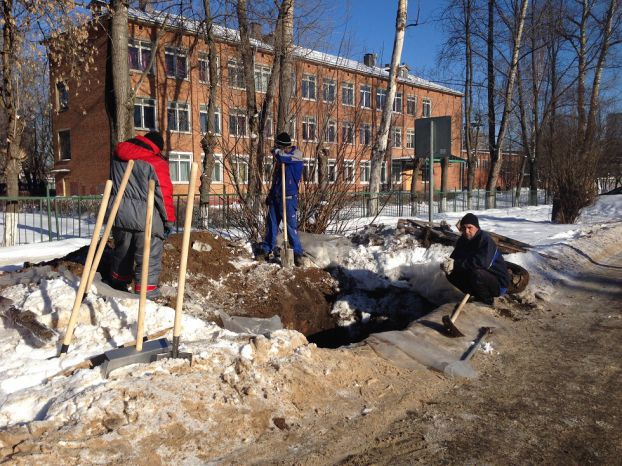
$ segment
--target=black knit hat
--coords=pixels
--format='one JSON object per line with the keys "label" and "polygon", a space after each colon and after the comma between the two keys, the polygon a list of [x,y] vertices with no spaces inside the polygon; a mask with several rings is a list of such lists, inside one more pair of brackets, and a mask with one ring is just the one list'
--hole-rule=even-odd
{"label": "black knit hat", "polygon": [[468,224],[473,225],[479,229],[480,228],[479,223],[477,216],[471,213],[467,213],[460,221],[460,225],[461,227]]}
{"label": "black knit hat", "polygon": [[145,137],[155,144],[159,149],[161,151],[163,150],[164,144],[163,139],[160,133],[156,131],[151,131],[145,135]]}
{"label": "black knit hat", "polygon": [[286,132],[281,132],[283,133],[278,134],[275,142],[277,146],[283,147],[287,147],[291,146],[291,139],[290,135]]}

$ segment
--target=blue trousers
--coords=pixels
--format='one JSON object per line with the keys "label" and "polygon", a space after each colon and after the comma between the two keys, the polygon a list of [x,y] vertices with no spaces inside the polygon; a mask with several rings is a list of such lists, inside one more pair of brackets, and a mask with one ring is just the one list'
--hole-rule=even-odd
{"label": "blue trousers", "polygon": [[[261,245],[263,252],[270,253],[274,251],[277,245],[277,240],[278,228],[282,220],[283,207],[281,197],[268,200],[268,213],[266,221],[266,232],[264,241]],[[289,196],[286,200],[287,232],[289,241],[295,255],[303,255],[303,249],[298,236],[297,229],[297,220],[296,211],[297,213],[298,200],[297,196]]]}

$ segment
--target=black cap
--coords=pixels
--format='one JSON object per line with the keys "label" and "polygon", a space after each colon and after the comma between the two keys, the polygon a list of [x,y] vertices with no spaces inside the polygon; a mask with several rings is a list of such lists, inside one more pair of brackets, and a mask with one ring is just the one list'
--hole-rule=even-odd
{"label": "black cap", "polygon": [[286,132],[281,132],[283,133],[278,134],[275,142],[277,146],[283,147],[287,147],[291,146],[291,139],[290,135]]}
{"label": "black cap", "polygon": [[161,151],[162,151],[164,146],[163,139],[160,133],[156,131],[151,131],[145,135],[145,137],[155,144],[159,149]]}
{"label": "black cap", "polygon": [[467,213],[460,221],[460,225],[461,227],[468,224],[473,225],[479,229],[480,228],[479,223],[477,216],[471,213]]}

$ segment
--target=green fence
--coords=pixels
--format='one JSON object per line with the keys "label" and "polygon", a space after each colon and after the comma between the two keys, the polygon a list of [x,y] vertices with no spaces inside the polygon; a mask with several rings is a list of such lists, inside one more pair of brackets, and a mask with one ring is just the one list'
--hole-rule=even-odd
{"label": "green fence", "polygon": [[[12,219],[17,225],[15,232],[15,245],[74,238],[88,238],[92,236],[97,214],[102,196],[72,196],[70,197],[20,197],[16,198],[0,197],[0,242],[3,238],[7,220]],[[397,217],[408,216],[416,216],[425,218],[429,215],[428,196],[419,192],[414,198],[410,192],[398,191],[378,193],[380,215]],[[235,232],[239,217],[240,197],[235,194],[211,194],[209,204],[208,227],[214,230]],[[470,203],[466,192],[457,190],[445,193],[435,192],[432,213],[445,212],[456,212],[468,210],[482,210],[486,208],[486,192],[482,190],[472,191]],[[342,223],[370,216],[367,204],[371,193],[361,192],[349,192],[345,203],[335,216],[335,221]],[[546,191],[539,191],[537,198],[530,198],[529,191],[524,189],[518,198],[514,190],[495,193],[495,208],[505,208],[548,203]],[[186,196],[174,196],[174,204],[177,220],[176,224],[177,232],[182,227],[186,203]],[[193,225],[198,227],[199,209],[199,199],[196,195]],[[301,210],[305,206],[305,193],[300,196]]]}

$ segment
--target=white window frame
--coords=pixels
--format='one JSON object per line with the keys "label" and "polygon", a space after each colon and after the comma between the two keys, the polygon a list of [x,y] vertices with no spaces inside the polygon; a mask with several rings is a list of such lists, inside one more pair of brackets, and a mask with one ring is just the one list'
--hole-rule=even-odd
{"label": "white window frame", "polygon": [[267,93],[271,72],[271,68],[266,65],[260,65],[256,64],[254,68],[254,76],[256,92],[263,93]]}
{"label": "white window frame", "polygon": [[303,74],[301,85],[301,94],[303,100],[315,101],[317,97],[317,79],[315,75],[311,74]]}
{"label": "white window frame", "polygon": [[[167,105],[167,128],[168,132],[185,133],[187,134],[191,132],[192,128],[191,114],[190,109],[190,104],[186,102],[173,101],[169,101]],[[187,112],[188,128],[187,130],[179,130],[179,124],[181,120],[179,116],[180,114],[180,110],[185,110]],[[169,112],[170,110],[175,110],[177,126],[176,130],[170,127]]]}
{"label": "white window frame", "polygon": [[432,116],[432,100],[429,98],[423,98],[422,101],[422,117],[424,118],[428,118]]}
{"label": "white window frame", "polygon": [[360,127],[360,135],[359,144],[367,146],[371,145],[372,135],[372,131],[371,124],[369,123],[362,123]]}
{"label": "white window frame", "polygon": [[[189,56],[188,52],[185,48],[173,47],[165,47],[165,70],[167,78],[177,79],[182,80],[189,80],[189,76],[188,67]],[[169,70],[167,64],[167,56],[173,56],[174,69],[175,73],[177,70],[177,61],[183,57],[185,61],[185,73],[183,78],[176,75],[176,73],[172,74],[169,74]]]}
{"label": "white window frame", "polygon": [[369,85],[361,85],[360,88],[360,104],[361,108],[370,109],[371,109],[371,107],[372,87]]}
{"label": "white window frame", "polygon": [[[147,67],[150,63],[144,63],[142,53],[143,49],[145,50],[149,50],[150,54],[153,54],[153,47],[151,42],[139,39],[134,38],[130,38],[128,42],[128,66],[131,71],[138,71],[142,73]],[[130,62],[129,57],[129,47],[138,48],[138,54],[139,68],[133,68]],[[152,55],[150,55],[149,61],[153,61],[153,64],[151,68],[148,72],[150,74],[154,74],[154,71],[156,60],[151,60]]]}
{"label": "white window frame", "polygon": [[[310,142],[317,142],[317,119],[313,116],[304,116],[302,124],[302,137],[303,141]],[[311,126],[313,129],[313,133],[311,136],[310,132]]]}
{"label": "white window frame", "polygon": [[381,184],[386,184],[387,182],[387,165],[386,161],[383,161],[381,164]]}
{"label": "white window frame", "polygon": [[[337,142],[337,124],[335,120],[329,120],[326,127],[325,141],[328,143],[333,144]],[[331,128],[333,129],[332,133],[333,137],[332,140],[328,137],[331,133]]]}
{"label": "white window frame", "polygon": [[[227,81],[231,88],[241,90],[246,90],[245,82],[243,64],[239,61],[235,59],[230,59],[227,63],[227,74],[228,72]],[[236,79],[241,79],[241,85],[239,81],[233,82],[233,75]],[[239,75],[235,74],[236,75],[232,74],[232,69],[234,69],[236,73],[240,73]]]}
{"label": "white window frame", "polygon": [[[406,109],[406,110],[407,115],[415,116],[416,115],[417,105],[417,98],[416,96],[411,94],[407,96]],[[412,101],[413,111],[411,112],[413,113],[409,112],[409,105]]]}
{"label": "white window frame", "polygon": [[[360,184],[365,184],[365,185],[369,184],[371,175],[371,162],[368,160],[362,160],[359,164],[360,180]],[[366,176],[363,176],[365,172]]]}
{"label": "white window frame", "polygon": [[408,128],[406,131],[406,148],[409,149],[414,149],[415,147],[415,132],[414,128]]}
{"label": "white window frame", "polygon": [[[396,92],[393,103],[392,108],[393,112],[401,114],[403,111],[403,96],[401,92]],[[399,101],[399,107],[397,104]],[[398,107],[397,111],[396,107]]]}
{"label": "white window frame", "polygon": [[387,98],[387,89],[379,88],[380,87],[376,88],[376,110],[378,111],[382,111]]}
{"label": "white window frame", "polygon": [[[223,155],[219,153],[214,154],[215,162],[212,173],[211,180],[211,184],[223,184],[224,180],[224,172]],[[218,178],[214,178],[215,171],[218,167],[220,174]],[[202,165],[205,159],[205,155],[203,152],[202,157]]]}
{"label": "white window frame", "polygon": [[[201,104],[199,110],[199,128],[201,133],[204,134],[206,133],[203,131],[202,122],[203,120],[201,115],[205,115],[207,119],[208,108],[208,104]],[[215,108],[215,118],[218,126],[217,131],[213,134],[218,135],[222,135],[222,117],[220,108]]]}
{"label": "white window frame", "polygon": [[[193,152],[173,151],[168,152],[168,158],[169,168],[171,175],[171,182],[174,184],[189,184],[189,177],[193,160]],[[176,179],[181,177],[181,163],[187,164],[188,179],[184,180]],[[179,168],[177,170],[178,177],[177,178],[174,176],[175,171],[170,168],[173,163],[177,164]]]}
{"label": "white window frame", "polygon": [[[233,108],[235,109],[230,109],[228,121],[229,123],[229,137],[244,138],[248,138],[248,121],[246,111],[242,109],[237,109]],[[244,119],[244,134],[240,134],[238,129],[240,126],[238,121],[236,121],[236,131],[232,132],[231,119],[234,115],[236,118],[243,117]]]}
{"label": "white window frame", "polygon": [[343,161],[344,166],[343,170],[344,176],[344,181],[350,183],[354,183],[356,179],[356,164],[355,160],[347,159]]}
{"label": "white window frame", "polygon": [[274,161],[273,160],[273,156],[270,154],[264,158],[263,169],[263,179],[264,183],[269,184],[271,183],[272,179],[274,166],[273,165]]}
{"label": "white window frame", "polygon": [[69,91],[67,83],[63,81],[58,81],[56,84],[56,108],[57,112],[63,112],[69,110]]}
{"label": "white window frame", "polygon": [[[355,105],[354,92],[354,84],[349,82],[343,82],[341,86],[342,96],[342,105],[351,107]],[[346,100],[346,96],[350,96],[349,103]]]}
{"label": "white window frame", "polygon": [[[392,184],[395,183],[401,183],[403,178],[403,165],[401,161],[395,161],[395,160],[391,162],[391,180]],[[394,170],[395,165],[399,167],[399,170]],[[399,177],[397,178],[395,177],[395,173],[399,173]]]}
{"label": "white window frame", "polygon": [[[337,182],[338,176],[338,168],[336,159],[328,159],[328,168],[327,172],[328,182],[331,184]],[[331,177],[331,168],[333,169],[332,172],[333,177],[332,175]]]}
{"label": "white window frame", "polygon": [[391,134],[392,148],[401,148],[402,146],[402,128],[400,127],[393,127],[391,130]]}
{"label": "white window frame", "polygon": [[[230,161],[230,167],[232,171],[231,178],[232,176],[232,182],[236,184],[236,178],[238,178],[239,185],[243,185],[248,184],[249,178],[249,163],[248,156],[244,155],[238,155],[231,158]],[[244,179],[239,179],[240,173],[240,166],[246,166],[245,175]],[[233,172],[235,169],[235,175]]]}
{"label": "white window frame", "polygon": [[274,128],[273,117],[269,115],[266,119],[266,124],[264,128],[264,137],[268,139],[273,139],[274,135]]}
{"label": "white window frame", "polygon": [[[337,96],[336,85],[336,81],[333,79],[323,79],[323,83],[322,94],[323,102],[328,103],[333,103]],[[327,95],[330,96],[330,90],[332,90],[332,100],[327,100]]]}
{"label": "white window frame", "polygon": [[[344,121],[343,123],[342,121],[342,143],[346,144],[351,145],[355,144],[356,141],[354,127],[353,123],[348,121]],[[346,137],[347,133],[351,135],[351,141],[348,141],[349,138]],[[349,129],[349,133],[347,132]]]}
{"label": "white window frame", "polygon": [[[134,119],[134,128],[140,130],[146,130],[148,131],[157,129],[157,107],[155,98],[145,97],[136,97],[134,101],[134,113],[136,110],[136,106],[140,107],[141,119],[141,125],[136,127],[136,123]],[[153,114],[154,126],[150,127],[145,125],[145,108],[153,108]],[[147,104],[151,101],[151,105]]]}
{"label": "white window frame", "polygon": [[[316,184],[318,183],[318,177],[317,160],[313,158],[303,158],[304,165],[303,172],[304,176],[304,180],[311,183]],[[308,176],[309,173],[311,173],[311,180]]]}

